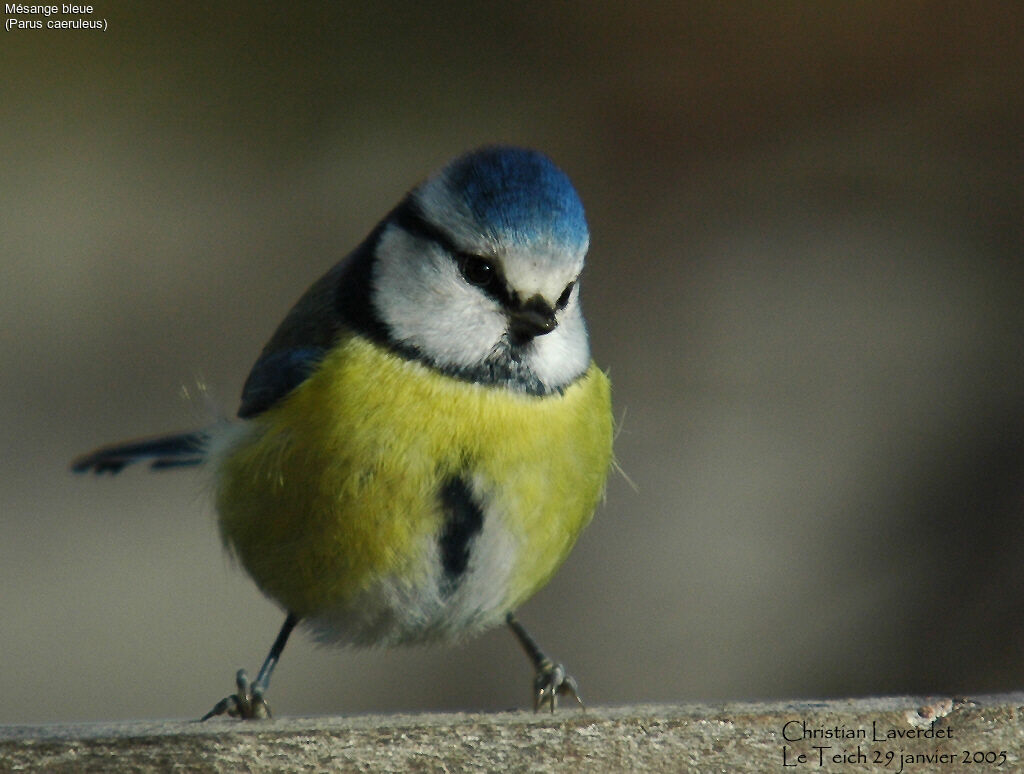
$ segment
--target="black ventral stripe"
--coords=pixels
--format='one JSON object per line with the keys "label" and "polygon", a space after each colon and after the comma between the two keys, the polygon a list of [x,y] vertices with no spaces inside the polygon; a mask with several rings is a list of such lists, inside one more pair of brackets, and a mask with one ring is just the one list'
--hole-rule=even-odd
{"label": "black ventral stripe", "polygon": [[445,519],[438,541],[439,550],[444,576],[444,591],[449,593],[455,589],[468,567],[473,539],[481,532],[483,524],[483,512],[478,503],[474,500],[468,484],[462,477],[454,477],[447,480],[442,486],[440,493],[441,504]]}

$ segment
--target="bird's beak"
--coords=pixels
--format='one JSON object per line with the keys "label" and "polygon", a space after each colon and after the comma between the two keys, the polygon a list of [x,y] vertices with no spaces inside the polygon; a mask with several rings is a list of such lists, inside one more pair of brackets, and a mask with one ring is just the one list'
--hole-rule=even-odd
{"label": "bird's beak", "polygon": [[522,345],[527,343],[536,337],[549,333],[557,327],[557,321],[555,317],[555,310],[538,294],[514,308],[508,310],[509,332],[513,344]]}

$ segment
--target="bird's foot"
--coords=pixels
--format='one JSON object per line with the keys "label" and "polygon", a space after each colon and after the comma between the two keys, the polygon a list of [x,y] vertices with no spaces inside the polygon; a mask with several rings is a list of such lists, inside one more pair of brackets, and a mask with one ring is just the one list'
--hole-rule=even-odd
{"label": "bird's foot", "polygon": [[220,701],[207,713],[200,720],[205,721],[213,717],[223,715],[244,720],[270,719],[271,715],[270,708],[264,697],[265,687],[258,681],[251,684],[246,670],[242,669],[236,673],[236,693],[226,697]]}
{"label": "bird's foot", "polygon": [[548,706],[551,712],[555,712],[558,696],[571,696],[582,710],[586,708],[579,694],[577,682],[573,676],[569,674],[563,664],[552,662],[549,658],[544,658],[536,665],[537,669],[534,679],[534,712],[540,711],[543,707]]}
{"label": "bird's foot", "polygon": [[559,696],[571,695],[581,709],[586,709],[579,694],[577,681],[567,671],[563,664],[552,661],[540,648],[513,613],[508,613],[505,621],[517,639],[535,668],[533,687],[533,700],[535,713],[547,704],[553,714]]}

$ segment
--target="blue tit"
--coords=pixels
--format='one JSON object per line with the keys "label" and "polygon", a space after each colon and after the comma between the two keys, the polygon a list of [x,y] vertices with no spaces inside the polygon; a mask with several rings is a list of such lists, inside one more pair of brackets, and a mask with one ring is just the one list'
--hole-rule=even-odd
{"label": "blue tit", "polygon": [[74,471],[114,472],[142,458],[158,469],[200,464],[211,468],[223,544],[265,594],[288,612],[284,624],[255,682],[239,671],[236,692],[208,712],[247,718],[269,716],[265,695],[271,673],[293,628],[299,623],[321,642],[358,645],[390,645],[450,640],[507,622],[534,664],[534,707],[555,707],[559,694],[579,698],[576,683],[563,667],[546,656],[514,616],[514,611],[548,581],[566,557],[602,497],[612,457],[613,426],[608,378],[592,361],[579,294],[589,232],[581,202],[568,177],[542,153],[499,145],[460,156],[406,195],[358,247],[310,287],[289,312],[259,356],[244,385],[237,422],[224,422],[202,430],[103,447],[73,462]]}

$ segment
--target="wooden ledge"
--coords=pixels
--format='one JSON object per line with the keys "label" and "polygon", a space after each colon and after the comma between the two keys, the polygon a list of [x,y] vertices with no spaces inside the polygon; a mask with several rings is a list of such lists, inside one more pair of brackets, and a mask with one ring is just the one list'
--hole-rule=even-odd
{"label": "wooden ledge", "polygon": [[491,771],[508,772],[643,771],[647,772],[772,771],[856,772],[873,771],[914,774],[936,771],[1004,772],[1024,770],[1024,693],[969,698],[893,697],[846,700],[597,707],[584,712],[562,708],[555,716],[525,712],[285,718],[248,723],[229,720],[98,723],[0,727],[0,770],[61,772],[330,770],[335,771],[416,772]]}

